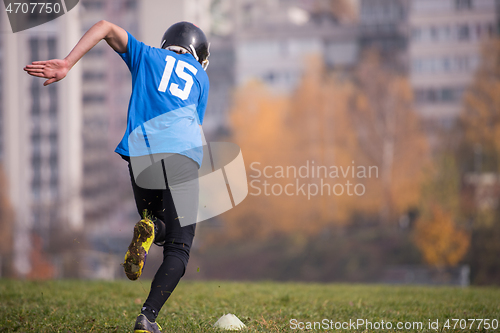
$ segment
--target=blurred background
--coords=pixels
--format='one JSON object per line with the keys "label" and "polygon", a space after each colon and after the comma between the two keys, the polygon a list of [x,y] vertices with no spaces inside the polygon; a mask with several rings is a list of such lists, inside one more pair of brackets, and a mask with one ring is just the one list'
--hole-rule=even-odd
{"label": "blurred background", "polygon": [[[124,133],[132,79],[125,64],[103,41],[90,51],[63,81],[45,88],[42,80],[25,75],[22,68],[31,61],[65,57],[86,30],[102,18],[119,25],[147,44],[158,47],[165,29],[177,21],[188,20],[203,28],[211,40],[209,75],[211,86],[204,127],[208,141],[231,141],[241,146],[250,186],[248,197],[239,206],[211,220],[199,223],[186,279],[203,279],[331,281],[470,285],[500,284],[500,0],[83,0],[64,17],[13,35],[4,10],[0,16],[0,277],[33,279],[81,278],[86,279],[124,279],[121,263],[139,215],[135,209],[126,162],[113,152]],[[348,181],[365,189],[362,195],[322,193],[309,197],[295,190],[299,187],[344,185]],[[357,170],[340,177],[321,175],[303,177],[278,172],[310,165]],[[157,247],[150,254],[144,277],[152,277],[162,253]],[[363,168],[377,170],[370,176],[357,173]],[[278,192],[291,183],[293,195]]]}

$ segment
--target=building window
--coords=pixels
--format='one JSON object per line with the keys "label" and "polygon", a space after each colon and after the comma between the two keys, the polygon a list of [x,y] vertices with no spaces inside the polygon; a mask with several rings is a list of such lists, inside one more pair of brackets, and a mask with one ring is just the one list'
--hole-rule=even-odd
{"label": "building window", "polygon": [[[50,192],[50,184],[57,184],[58,180],[57,152],[58,146],[57,128],[58,122],[57,116],[58,108],[58,90],[57,85],[52,85],[42,92],[38,82],[34,81],[31,86],[31,120],[32,124],[31,131],[31,166],[32,172],[31,187],[33,199],[36,203],[43,196],[51,193],[57,196],[57,191]],[[32,57],[49,58],[55,58],[58,43],[56,38],[50,37],[46,39],[41,38],[37,39],[33,38],[30,40],[31,54]],[[48,120],[49,122],[48,126],[52,131],[47,134],[40,125]],[[47,103],[42,103],[42,96]],[[50,152],[42,148],[47,148],[48,145]],[[49,169],[49,175],[45,172]]]}
{"label": "building window", "polygon": [[437,101],[437,91],[434,89],[429,89],[427,93],[427,97],[428,101],[429,102],[433,103]]}
{"label": "building window", "polygon": [[272,72],[268,72],[270,73],[265,74],[263,78],[264,80],[265,81],[270,84],[274,83],[274,82],[276,78],[276,77],[275,73]]}
{"label": "building window", "polygon": [[135,0],[126,0],[124,4],[125,8],[130,10],[131,9],[137,9],[137,1]]}
{"label": "building window", "polygon": [[452,89],[448,88],[445,88],[441,90],[441,100],[444,102],[453,102],[454,100],[454,94]]}
{"label": "building window", "polygon": [[463,24],[458,26],[458,40],[469,40],[470,36],[470,30],[468,25],[467,24]]}
{"label": "building window", "polygon": [[488,33],[490,37],[493,37],[494,33],[494,23],[493,25],[492,23],[488,25]]}
{"label": "building window", "polygon": [[419,59],[414,59],[412,63],[412,69],[413,71],[419,73],[417,72],[422,72],[422,61]]}
{"label": "building window", "polygon": [[479,66],[480,62],[480,58],[476,55],[471,55],[467,56],[457,56],[453,57],[433,58],[421,58],[413,59],[411,68],[414,73],[449,73],[453,72],[457,73],[464,72],[472,72],[476,70]]}
{"label": "building window", "polygon": [[442,88],[436,88],[418,89],[414,90],[415,102],[420,105],[425,104],[453,103],[459,102],[463,96],[464,88],[447,87]]}
{"label": "building window", "polygon": [[37,127],[33,130],[31,137],[31,141],[33,145],[38,145],[41,141],[41,134],[40,129],[41,128]]}
{"label": "building window", "polygon": [[88,81],[100,81],[105,80],[106,76],[106,73],[104,72],[89,71],[85,71],[83,74],[83,80]]}
{"label": "building window", "polygon": [[469,58],[465,56],[461,56],[456,58],[457,68],[458,71],[461,72],[465,72],[469,70]]}
{"label": "building window", "polygon": [[57,105],[58,101],[57,86],[55,85],[51,85],[48,87],[49,97],[49,115],[51,119],[52,123],[53,122],[57,121],[53,118],[55,118],[57,114]]}
{"label": "building window", "polygon": [[38,38],[33,37],[31,38],[30,38],[29,42],[31,57],[31,61],[39,60],[38,49],[39,51],[39,43]]}
{"label": "building window", "polygon": [[40,106],[40,93],[39,82],[34,78],[33,77],[30,91],[31,89],[32,104],[31,113],[36,116],[40,115],[41,111]]}
{"label": "building window", "polygon": [[441,39],[446,40],[450,40],[451,38],[451,34],[450,27],[448,26],[444,26],[439,29],[440,31]]}
{"label": "building window", "polygon": [[58,142],[58,134],[57,132],[53,132],[49,134],[49,141],[51,146],[56,150],[57,150]]}
{"label": "building window", "polygon": [[426,94],[424,89],[416,89],[414,93],[415,102],[418,104],[421,104],[425,102],[425,100]]}
{"label": "building window", "polygon": [[47,41],[48,53],[49,58],[52,59],[57,57],[57,42],[56,38],[52,37],[49,37]]}
{"label": "building window", "polygon": [[83,99],[83,103],[103,103],[107,100],[106,99],[105,95],[99,94],[87,93],[89,94],[84,94]]}
{"label": "building window", "polygon": [[444,58],[442,62],[443,68],[443,70],[447,72],[451,71],[452,67],[451,69],[451,62],[449,58]]}
{"label": "building window", "polygon": [[469,10],[473,8],[472,0],[455,0],[456,8],[458,10]]}
{"label": "building window", "polygon": [[83,2],[84,7],[86,10],[93,11],[99,11],[103,9],[104,8],[104,4],[102,1],[96,0],[98,1],[89,1]]}
{"label": "building window", "polygon": [[[34,200],[35,201],[39,201],[41,196],[40,194],[41,190],[40,192],[40,187],[33,186],[32,189],[32,196]],[[37,216],[36,213],[35,216]]]}
{"label": "building window", "polygon": [[437,40],[438,38],[438,29],[435,27],[431,27],[430,30],[431,39],[433,40]]}
{"label": "building window", "polygon": [[41,170],[42,162],[41,155],[37,154],[33,154],[31,158],[32,170],[33,171],[32,186],[33,188],[37,187],[37,188],[41,187],[42,179],[41,174]]}
{"label": "building window", "polygon": [[413,40],[417,41],[420,40],[421,40],[422,36],[422,30],[419,28],[414,28],[412,31],[412,36]]}

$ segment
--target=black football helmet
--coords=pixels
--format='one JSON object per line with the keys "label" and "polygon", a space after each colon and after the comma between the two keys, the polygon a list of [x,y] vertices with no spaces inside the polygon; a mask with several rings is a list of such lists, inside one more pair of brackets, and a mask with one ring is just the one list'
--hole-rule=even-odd
{"label": "black football helmet", "polygon": [[195,58],[202,66],[206,70],[209,63],[208,58],[210,54],[209,51],[209,44],[205,35],[202,30],[193,24],[188,22],[178,22],[169,27],[163,36],[161,48],[165,49],[170,46],[179,46],[185,49],[195,57]]}

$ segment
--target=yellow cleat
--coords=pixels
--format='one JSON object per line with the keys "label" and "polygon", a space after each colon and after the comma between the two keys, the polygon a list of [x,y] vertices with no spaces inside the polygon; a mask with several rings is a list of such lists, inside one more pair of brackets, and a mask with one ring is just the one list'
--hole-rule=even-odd
{"label": "yellow cleat", "polygon": [[135,225],[133,238],[126,253],[123,265],[126,276],[131,280],[136,280],[141,276],[148,252],[154,241],[155,233],[154,223],[149,218],[145,217]]}

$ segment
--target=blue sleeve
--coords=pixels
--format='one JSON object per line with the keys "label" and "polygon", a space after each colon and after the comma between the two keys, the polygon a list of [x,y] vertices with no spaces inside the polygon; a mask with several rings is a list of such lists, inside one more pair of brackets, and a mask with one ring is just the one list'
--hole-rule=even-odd
{"label": "blue sleeve", "polygon": [[197,109],[198,117],[199,117],[200,125],[202,125],[206,109],[208,99],[209,87],[209,83],[208,79],[205,79],[201,85],[201,92],[198,103]]}
{"label": "blue sleeve", "polygon": [[124,60],[128,67],[133,74],[137,69],[139,65],[140,61],[145,49],[148,47],[144,43],[140,42],[133,36],[127,31],[128,36],[127,51],[123,53],[118,53],[123,60]]}

